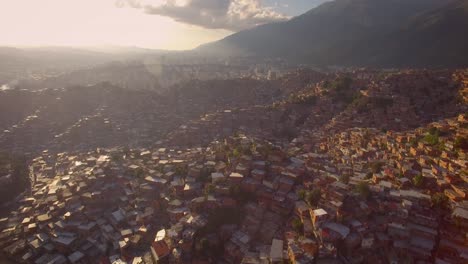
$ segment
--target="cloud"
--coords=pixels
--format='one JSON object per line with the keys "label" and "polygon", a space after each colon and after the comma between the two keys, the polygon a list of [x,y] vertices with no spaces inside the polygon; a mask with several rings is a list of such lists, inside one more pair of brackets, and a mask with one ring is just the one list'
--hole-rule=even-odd
{"label": "cloud", "polygon": [[144,10],[145,13],[169,17],[179,22],[195,25],[210,29],[225,29],[233,31],[237,31],[253,27],[262,24],[287,20],[288,17],[262,5],[261,0],[164,0],[118,0],[115,5],[119,7],[127,6]]}

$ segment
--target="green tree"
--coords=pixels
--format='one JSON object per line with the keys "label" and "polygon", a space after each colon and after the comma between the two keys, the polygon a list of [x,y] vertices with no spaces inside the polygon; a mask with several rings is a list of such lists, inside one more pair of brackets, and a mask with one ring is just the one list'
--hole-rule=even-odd
{"label": "green tree", "polygon": [[432,145],[437,145],[439,142],[439,136],[437,135],[428,134],[423,138],[424,142],[425,142],[429,145],[434,146]]}
{"label": "green tree", "polygon": [[321,198],[321,190],[317,188],[314,189],[306,195],[306,200],[309,204],[311,206],[317,206]]}
{"label": "green tree", "polygon": [[302,222],[302,221],[298,220],[300,219],[294,218],[296,219],[293,219],[291,224],[295,232],[300,233],[300,234],[303,233],[303,226],[304,226]]}
{"label": "green tree", "polygon": [[370,188],[367,182],[360,182],[360,183],[356,185],[356,190],[363,198],[368,199],[370,197],[371,191],[370,193]]}
{"label": "green tree", "polygon": [[298,192],[298,196],[301,200],[305,200],[306,196],[306,191],[304,190],[299,190]]}
{"label": "green tree", "polygon": [[10,174],[11,182],[0,186],[0,201],[3,202],[9,201],[30,186],[29,169],[27,164],[27,160],[25,156],[17,156],[11,155],[4,153],[0,153],[0,171],[6,174]]}
{"label": "green tree", "polygon": [[377,161],[378,162],[372,162],[370,165],[370,166],[372,173],[380,173],[384,164],[385,163],[381,162]]}
{"label": "green tree", "polygon": [[233,157],[237,158],[241,156],[241,152],[236,148],[232,151],[232,157]]}
{"label": "green tree", "polygon": [[432,128],[429,128],[428,132],[430,135],[434,135],[438,134],[436,135],[440,134],[440,131],[435,127],[430,127]]}
{"label": "green tree", "polygon": [[413,181],[413,184],[417,187],[423,186],[422,185],[424,181],[424,177],[421,175],[423,174],[419,174],[415,176],[412,181]]}
{"label": "green tree", "polygon": [[435,193],[431,198],[432,205],[437,208],[442,209],[448,208],[448,204],[449,200],[447,196],[443,193]]}
{"label": "green tree", "polygon": [[457,149],[468,149],[468,139],[463,137],[458,137],[455,139],[454,146]]}
{"label": "green tree", "polygon": [[439,142],[439,138],[440,132],[437,128],[433,127],[431,127],[426,135],[423,139],[427,144],[432,145],[437,145]]}
{"label": "green tree", "polygon": [[412,138],[409,142],[409,143],[412,147],[416,147],[418,144],[418,140],[419,142],[418,138]]}

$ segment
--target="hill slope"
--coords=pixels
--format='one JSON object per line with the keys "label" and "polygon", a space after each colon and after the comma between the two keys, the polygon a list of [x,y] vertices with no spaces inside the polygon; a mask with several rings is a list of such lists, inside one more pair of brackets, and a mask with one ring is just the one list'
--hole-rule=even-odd
{"label": "hill slope", "polygon": [[467,0],[336,0],[322,5],[286,22],[268,24],[234,34],[220,41],[201,46],[197,50],[208,54],[253,55],[264,57],[283,57],[296,62],[323,65],[384,66],[425,66],[430,65],[453,66],[468,65],[462,59],[468,52],[462,48],[468,41],[468,37],[465,33],[468,20]]}

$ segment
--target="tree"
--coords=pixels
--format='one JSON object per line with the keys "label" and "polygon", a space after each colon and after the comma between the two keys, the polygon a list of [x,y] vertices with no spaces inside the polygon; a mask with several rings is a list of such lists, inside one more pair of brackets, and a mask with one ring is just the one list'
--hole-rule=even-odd
{"label": "tree", "polygon": [[291,224],[295,232],[296,231],[298,233],[302,233],[303,231],[303,226],[304,226],[302,222],[302,221],[298,220],[300,219],[294,218],[296,219],[293,219]]}
{"label": "tree", "polygon": [[372,173],[380,173],[384,164],[383,162],[378,162],[378,161],[376,162],[372,162],[370,165],[370,166]]}
{"label": "tree", "polygon": [[437,128],[433,127],[431,127],[426,135],[423,139],[427,144],[432,145],[437,145],[439,142],[439,138],[440,132]]}
{"label": "tree", "polygon": [[424,181],[424,177],[421,175],[423,174],[419,174],[415,176],[412,181],[413,181],[413,184],[417,187],[423,186],[422,185]]}
{"label": "tree", "polygon": [[310,192],[308,193],[306,197],[306,201],[308,202],[310,206],[317,206],[321,198],[321,190],[316,188],[317,189],[314,189]]}
{"label": "tree", "polygon": [[442,209],[448,208],[448,202],[449,200],[447,196],[443,193],[435,193],[431,198],[432,205],[437,208]]}
{"label": "tree", "polygon": [[298,192],[298,196],[301,200],[305,200],[306,196],[306,191],[304,190],[299,190]]}
{"label": "tree", "polygon": [[457,149],[468,149],[468,139],[463,137],[458,137],[455,139],[454,146]]}
{"label": "tree", "polygon": [[236,148],[232,151],[232,157],[237,158],[239,158],[241,156],[241,152]]}
{"label": "tree", "polygon": [[431,127],[430,129],[429,127],[428,133],[432,135],[436,135],[437,133],[437,135],[441,132],[435,127]]}
{"label": "tree", "polygon": [[25,156],[17,156],[11,155],[4,153],[0,153],[0,170],[6,174],[11,174],[11,182],[4,184],[0,187],[0,201],[3,202],[9,201],[30,186],[29,169],[27,164],[27,160]]}
{"label": "tree", "polygon": [[363,198],[368,199],[370,197],[371,191],[370,193],[370,188],[367,182],[361,182],[357,185],[356,186],[356,190]]}
{"label": "tree", "polygon": [[428,134],[422,139],[426,142],[426,143],[433,146],[433,145],[437,145],[439,142],[439,137],[438,135]]}
{"label": "tree", "polygon": [[409,142],[409,143],[412,147],[416,147],[418,144],[418,138],[412,138]]}

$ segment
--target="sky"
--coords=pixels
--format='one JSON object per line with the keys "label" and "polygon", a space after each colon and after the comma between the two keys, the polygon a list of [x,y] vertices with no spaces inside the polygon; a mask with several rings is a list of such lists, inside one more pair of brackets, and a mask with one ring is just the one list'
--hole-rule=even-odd
{"label": "sky", "polygon": [[202,44],[220,39],[235,32],[269,22],[283,21],[307,11],[325,0],[0,0],[0,46],[101,46],[105,45],[134,46],[146,48],[176,50],[192,49]]}

